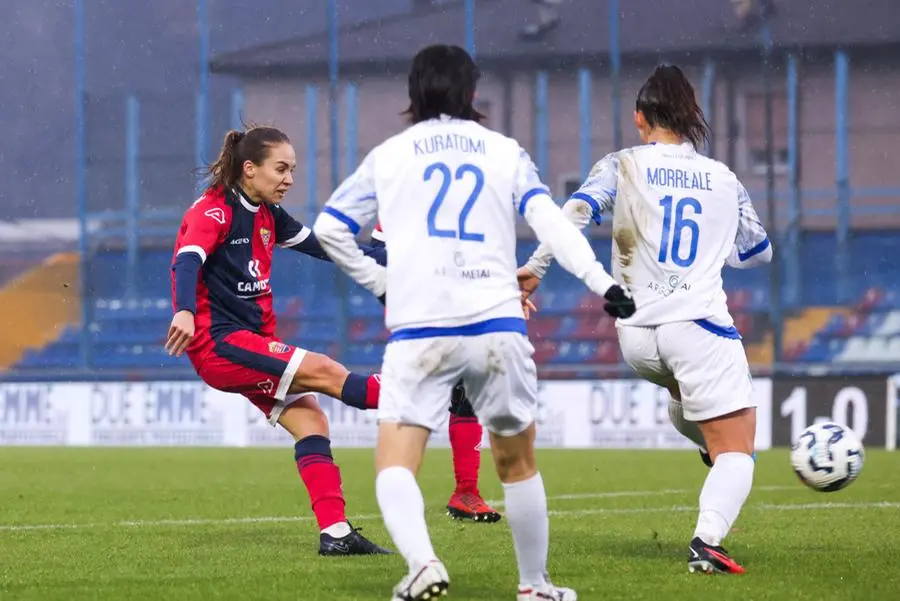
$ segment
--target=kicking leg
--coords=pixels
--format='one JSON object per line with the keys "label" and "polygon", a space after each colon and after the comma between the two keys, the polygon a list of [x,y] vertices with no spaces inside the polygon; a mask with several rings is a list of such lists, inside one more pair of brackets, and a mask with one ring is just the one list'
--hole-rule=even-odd
{"label": "kicking leg", "polygon": [[685,420],[680,390],[677,383],[670,379],[664,386],[669,391],[670,397],[668,408],[668,412],[671,422],[677,431],[697,445],[703,463],[708,467],[712,467],[712,462],[706,447],[706,443],[700,430],[699,423]]}
{"label": "kicking leg", "polygon": [[340,400],[346,405],[363,410],[377,408],[380,390],[380,376],[376,374],[367,376],[351,372],[338,362],[324,355],[306,351],[293,375],[288,393],[319,392]]}

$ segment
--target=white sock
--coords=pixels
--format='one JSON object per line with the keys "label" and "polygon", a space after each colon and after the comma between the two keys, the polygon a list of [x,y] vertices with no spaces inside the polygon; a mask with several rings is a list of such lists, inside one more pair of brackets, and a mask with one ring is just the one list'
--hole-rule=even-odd
{"label": "white sock", "polygon": [[342,538],[349,535],[351,531],[350,525],[346,522],[338,522],[322,530],[322,533],[328,534],[334,538]]}
{"label": "white sock", "polygon": [[549,540],[549,521],[546,495],[542,478],[539,472],[530,479],[510,484],[504,483],[506,518],[511,531],[520,575],[520,586],[536,586],[544,583],[547,563]]}
{"label": "white sock", "polygon": [[670,420],[676,430],[700,447],[706,450],[706,443],[697,423],[685,420],[683,413],[683,405],[679,402],[670,398],[668,409]]}
{"label": "white sock", "polygon": [[718,454],[701,491],[699,502],[700,511],[694,536],[713,546],[719,546],[730,530],[751,490],[755,463],[750,455],[736,452]]}
{"label": "white sock", "polygon": [[398,466],[382,470],[376,477],[376,496],[386,527],[399,551],[407,562],[411,570],[416,570],[436,557],[429,536],[425,519],[424,499],[413,473],[407,468]]}

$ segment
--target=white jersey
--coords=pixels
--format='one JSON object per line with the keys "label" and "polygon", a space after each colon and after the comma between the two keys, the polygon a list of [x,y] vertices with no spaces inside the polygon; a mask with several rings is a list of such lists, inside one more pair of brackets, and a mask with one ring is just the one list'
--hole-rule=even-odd
{"label": "white jersey", "polygon": [[[328,254],[347,273],[378,296],[387,293],[386,325],[397,340],[399,330],[416,330],[414,337],[451,334],[434,332],[434,328],[463,329],[464,334],[503,330],[526,332],[516,275],[516,218],[520,214],[554,250],[561,263],[601,295],[614,283],[595,257],[587,241],[567,219],[552,200],[527,153],[513,140],[471,121],[443,117],[416,124],[373,149],[354,174],[336,190],[317,220],[313,230]],[[360,251],[353,237],[377,216],[386,241],[388,264],[384,269]]]}
{"label": "white jersey", "polygon": [[[721,273],[723,266],[747,267],[769,260],[772,252],[768,238],[745,189],[727,166],[697,153],[690,143],[678,145],[654,144],[630,148],[609,155],[597,163],[585,182],[566,204],[564,211],[578,226],[585,227],[592,217],[599,222],[601,212],[613,211],[613,277],[627,287],[635,300],[637,310],[631,318],[618,320],[621,325],[651,326],[680,321],[698,321],[723,335],[737,336],[727,306]],[[543,275],[551,257],[548,247],[540,245],[527,266],[536,275]]]}

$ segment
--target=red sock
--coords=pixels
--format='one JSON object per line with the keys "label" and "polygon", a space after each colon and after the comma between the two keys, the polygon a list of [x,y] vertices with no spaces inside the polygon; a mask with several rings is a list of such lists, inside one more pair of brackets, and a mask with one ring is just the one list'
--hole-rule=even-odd
{"label": "red sock", "polygon": [[295,458],[300,476],[309,493],[312,508],[321,531],[334,524],[346,521],[345,508],[345,501],[343,497],[341,475],[338,467],[333,461],[328,438],[318,435],[303,438],[295,444]]}
{"label": "red sock", "polygon": [[449,434],[452,451],[457,493],[473,493],[478,494],[478,480],[481,456],[480,447],[482,436],[482,428],[476,417],[459,417],[451,414],[449,428]]}
{"label": "red sock", "polygon": [[380,382],[381,378],[380,374],[372,374],[367,381],[366,404],[366,409],[376,409],[379,404],[379,400],[381,383]]}

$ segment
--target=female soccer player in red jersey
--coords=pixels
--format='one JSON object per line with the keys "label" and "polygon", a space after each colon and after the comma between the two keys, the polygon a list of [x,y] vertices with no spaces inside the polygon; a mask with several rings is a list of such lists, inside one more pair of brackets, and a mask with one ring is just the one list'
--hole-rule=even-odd
{"label": "female soccer player in red jersey", "polygon": [[174,315],[166,341],[167,352],[179,356],[185,351],[198,374],[212,388],[243,395],[264,413],[272,425],[281,424],[295,439],[295,459],[321,530],[319,551],[320,555],[352,555],[390,553],[359,534],[347,521],[340,473],[332,458],[327,418],[316,401],[315,392],[326,394],[360,409],[376,407],[380,385],[377,377],[350,373],[344,366],[326,356],[286,344],[276,336],[270,275],[274,245],[288,248],[329,261],[311,230],[292,218],[279,204],[292,184],[296,156],[287,136],[275,128],[258,127],[242,132],[228,132],[218,160],[208,169],[212,181],[202,197],[186,211],[176,242],[172,268]]}

